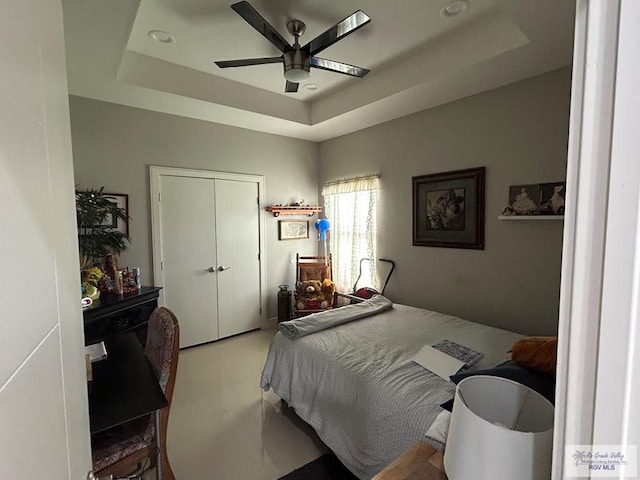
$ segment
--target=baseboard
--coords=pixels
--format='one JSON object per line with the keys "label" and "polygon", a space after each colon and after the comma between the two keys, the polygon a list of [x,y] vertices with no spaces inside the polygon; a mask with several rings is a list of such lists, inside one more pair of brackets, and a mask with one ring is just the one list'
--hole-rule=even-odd
{"label": "baseboard", "polygon": [[277,317],[270,317],[272,318],[267,318],[261,325],[261,329],[264,330],[269,330],[277,328],[277,326],[278,322]]}

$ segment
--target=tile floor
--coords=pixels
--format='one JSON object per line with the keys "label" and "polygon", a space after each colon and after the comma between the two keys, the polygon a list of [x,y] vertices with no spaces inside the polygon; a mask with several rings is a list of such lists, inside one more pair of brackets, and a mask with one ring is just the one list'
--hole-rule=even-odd
{"label": "tile floor", "polygon": [[279,398],[271,392],[263,392],[259,386],[259,381],[271,338],[276,330],[252,332],[206,345],[180,351],[177,377],[168,429],[168,455],[177,480],[274,480],[327,452],[327,447],[323,445],[311,428],[286,411],[281,412]]}

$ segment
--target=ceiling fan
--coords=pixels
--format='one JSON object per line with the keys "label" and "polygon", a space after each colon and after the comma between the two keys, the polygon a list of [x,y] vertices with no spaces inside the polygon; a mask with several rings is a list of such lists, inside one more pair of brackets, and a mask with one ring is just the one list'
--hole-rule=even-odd
{"label": "ceiling fan", "polygon": [[285,92],[294,93],[298,91],[299,83],[309,77],[310,67],[321,69],[361,78],[370,71],[364,68],[317,57],[315,55],[371,21],[370,17],[360,10],[347,17],[318,36],[305,45],[301,47],[299,43],[299,37],[305,32],[306,26],[301,20],[292,20],[287,23],[287,30],[294,38],[294,44],[290,45],[246,0],[231,5],[232,9],[282,52],[282,56],[224,61],[215,61],[216,65],[221,68],[238,67],[282,62],[284,66],[284,76],[286,80]]}

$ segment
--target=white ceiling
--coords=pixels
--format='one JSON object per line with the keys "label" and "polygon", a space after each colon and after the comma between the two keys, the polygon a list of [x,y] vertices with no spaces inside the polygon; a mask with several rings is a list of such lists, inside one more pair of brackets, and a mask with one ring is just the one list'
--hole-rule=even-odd
{"label": "white ceiling", "polygon": [[[275,56],[281,53],[229,7],[236,0],[63,0],[70,94],[318,142],[567,65],[571,62],[574,0],[470,0],[470,7],[464,14],[448,19],[439,14],[446,0],[278,0],[250,0],[255,9],[289,41],[285,23],[295,17],[308,25],[300,43],[304,44],[359,8],[373,18],[370,23],[322,52],[321,57],[372,69],[363,80],[312,68],[309,82],[321,87],[314,92],[301,88],[297,94],[285,93],[281,64],[219,69],[212,61]],[[176,43],[162,44],[148,37],[149,30],[162,30],[173,34]]]}

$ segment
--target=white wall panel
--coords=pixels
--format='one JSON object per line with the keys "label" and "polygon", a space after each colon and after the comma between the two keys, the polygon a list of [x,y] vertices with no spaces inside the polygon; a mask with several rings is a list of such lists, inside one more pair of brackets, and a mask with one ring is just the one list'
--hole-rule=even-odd
{"label": "white wall panel", "polygon": [[55,327],[35,350],[17,372],[12,380],[0,390],[0,423],[3,433],[0,437],[0,477],[13,480],[32,480],[37,478],[58,479],[68,478],[66,433],[64,416],[57,413],[64,410],[64,399],[61,372],[59,328]]}
{"label": "white wall panel", "polygon": [[4,383],[57,322],[55,277],[49,236],[54,234],[55,216],[51,207],[44,127],[31,116],[5,100],[0,102],[0,216],[2,223],[2,233],[0,237],[0,250],[14,259],[21,259],[12,267],[0,267],[0,285],[12,292],[11,296],[3,303],[4,333],[0,338],[0,349],[3,353],[3,360],[0,364],[0,385]]}
{"label": "white wall panel", "polygon": [[9,1],[0,1],[0,44],[6,47],[0,49],[0,68],[3,72],[0,76],[0,95],[33,116],[36,121],[42,123],[44,119],[42,84],[42,74],[40,62],[40,44],[38,32],[38,3],[32,0],[26,0],[21,2]]}
{"label": "white wall panel", "polygon": [[75,219],[74,190],[62,23],[62,7],[59,0],[5,0],[0,3],[0,266],[0,303],[3,309],[2,319],[3,333],[0,337],[0,426],[0,477],[16,479],[51,478],[85,478],[90,466],[87,397],[83,350],[82,316],[79,302],[80,290]]}
{"label": "white wall panel", "polygon": [[68,455],[70,459],[70,475],[71,479],[84,478],[90,464],[90,456],[87,389],[85,365],[83,361],[84,343],[82,312],[77,302],[79,281],[77,233],[75,211],[75,187],[74,183],[65,52],[62,25],[62,9],[59,1],[37,0],[42,71],[47,149],[49,158],[49,170],[53,227],[47,237],[55,253],[56,287],[63,367],[64,372],[65,408],[68,431]]}

